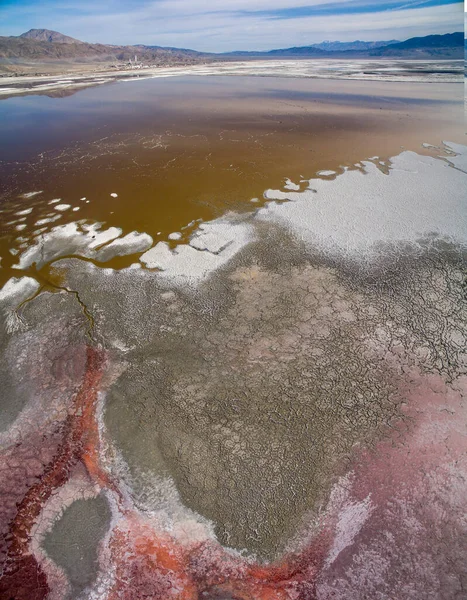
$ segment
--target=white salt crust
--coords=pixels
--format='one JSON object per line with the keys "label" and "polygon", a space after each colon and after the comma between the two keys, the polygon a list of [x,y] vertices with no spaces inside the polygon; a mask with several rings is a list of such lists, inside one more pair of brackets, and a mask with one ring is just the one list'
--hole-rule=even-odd
{"label": "white salt crust", "polygon": [[[308,189],[302,192],[296,191],[266,190],[264,198],[272,201],[257,211],[248,223],[239,221],[237,216],[229,214],[221,219],[202,224],[192,235],[188,244],[178,244],[174,250],[164,241],[150,248],[154,240],[148,234],[133,232],[121,238],[122,230],[114,227],[101,231],[101,224],[82,225],[80,230],[77,223],[58,226],[38,238],[35,244],[23,252],[15,268],[24,269],[37,262],[38,266],[65,255],[75,254],[105,262],[115,256],[144,252],[139,261],[148,268],[161,270],[158,275],[180,284],[196,285],[225,264],[255,237],[255,222],[266,220],[284,226],[313,249],[338,257],[369,263],[387,255],[391,244],[395,250],[402,243],[417,249],[425,238],[440,237],[463,245],[467,245],[467,204],[464,199],[467,186],[467,146],[445,142],[445,147],[454,153],[440,159],[405,151],[389,161],[389,174],[382,173],[374,163],[363,160],[361,171],[346,170],[332,180],[317,178],[308,181]],[[321,175],[336,175],[335,171],[320,171]],[[178,239],[177,232],[170,235],[169,239]],[[280,204],[275,200],[290,200]],[[45,218],[36,224],[49,222]]]}
{"label": "white salt crust", "polygon": [[467,157],[467,146],[456,145],[446,142],[446,146],[456,151],[460,155],[446,158],[458,168],[453,168],[443,160],[419,155],[413,152],[405,151],[390,160],[389,175],[382,173],[373,163],[363,160],[363,171],[346,171],[333,180],[312,179],[309,183],[309,189],[300,193],[286,193],[279,190],[267,190],[265,197],[272,200],[292,200],[284,203],[271,202],[257,212],[257,218],[277,223],[286,227],[307,244],[328,254],[367,261],[371,261],[387,253],[387,244],[408,243],[416,247],[422,239],[435,235],[463,245],[467,245],[467,204],[466,200],[467,180],[466,173],[457,169],[465,165]]}
{"label": "white salt crust", "polygon": [[20,278],[13,277],[8,280],[0,291],[0,303],[10,302],[19,303],[23,301],[34,294],[39,287],[39,283],[33,278],[25,276]]}
{"label": "white salt crust", "polygon": [[133,232],[115,242],[113,241],[121,236],[122,232],[121,228],[111,227],[101,231],[101,224],[83,225],[80,229],[77,223],[72,223],[55,227],[37,238],[35,244],[27,249],[21,256],[18,264],[13,267],[21,270],[27,268],[34,263],[39,267],[59,257],[73,254],[98,260],[108,260],[115,256],[142,252],[152,245],[153,241],[149,234]]}
{"label": "white salt crust", "polygon": [[445,159],[458,169],[459,169],[467,174],[467,157],[466,146],[462,145],[451,142],[443,142],[445,146],[446,146],[457,154],[456,156],[452,156],[452,155],[444,157]]}
{"label": "white salt crust", "polygon": [[19,330],[23,327],[23,323],[15,311],[21,303],[34,296],[40,286],[36,280],[30,277],[25,276],[20,278],[10,278],[0,291],[0,314],[2,315],[7,332],[12,333]]}
{"label": "white salt crust", "polygon": [[104,261],[109,260],[115,256],[119,256],[139,253],[148,250],[153,244],[153,238],[149,235],[145,233],[132,232],[122,237],[116,239],[105,246],[95,254],[95,259],[99,261]]}
{"label": "white salt crust", "polygon": [[[330,79],[339,79],[380,81],[463,82],[463,59],[451,60],[435,59],[431,60],[379,59],[376,64],[374,60],[364,59],[349,60],[335,59],[305,59],[293,60],[289,59],[283,60],[257,60],[171,67],[151,67],[135,76],[131,70],[101,72],[93,79],[86,75],[63,76],[55,75],[37,77],[33,76],[9,78],[7,84],[0,86],[0,96],[5,95],[9,96],[19,94],[58,89],[77,89],[90,85],[97,85],[116,80],[122,83],[137,82],[150,78],[169,77],[192,75],[200,76],[219,75],[269,76]],[[125,79],[116,79],[123,76]]]}
{"label": "white salt crust", "polygon": [[56,204],[58,205],[54,206],[54,209],[61,212],[68,210],[70,207],[71,209],[71,205],[67,204]]}
{"label": "white salt crust", "polygon": [[36,221],[35,225],[39,226],[47,224],[55,221],[61,218],[61,215],[54,215],[56,216],[41,219],[37,221]]}
{"label": "white salt crust", "polygon": [[43,193],[43,191],[31,191],[33,192],[28,192],[21,195],[21,197],[26,199],[31,198],[35,196]]}
{"label": "white salt crust", "polygon": [[336,172],[331,170],[322,170],[316,173],[318,174],[316,175],[321,176],[331,176],[336,174]]}
{"label": "white salt crust", "polygon": [[33,208],[29,208],[27,209],[21,210],[15,213],[15,215],[20,216],[22,216],[30,214],[33,210]]}
{"label": "white salt crust", "polygon": [[287,178],[285,182],[284,188],[288,190],[296,191],[300,190],[300,185],[296,184],[289,179]]}
{"label": "white salt crust", "polygon": [[160,242],[139,258],[148,268],[161,270],[160,276],[173,280],[177,284],[188,284],[195,285],[205,279],[213,272],[224,265],[254,238],[254,227],[250,225],[229,220],[228,214],[225,218],[202,224],[196,232],[191,237],[189,244],[180,244],[172,251],[166,242]]}

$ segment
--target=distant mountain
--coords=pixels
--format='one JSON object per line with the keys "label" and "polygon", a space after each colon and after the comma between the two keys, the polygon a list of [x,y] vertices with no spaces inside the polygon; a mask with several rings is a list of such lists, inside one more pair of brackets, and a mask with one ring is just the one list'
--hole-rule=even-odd
{"label": "distant mountain", "polygon": [[264,58],[287,57],[321,57],[328,56],[328,53],[314,46],[304,46],[300,47],[295,47],[280,49],[276,49],[268,51],[236,51],[213,55],[221,58]]}
{"label": "distant mountain", "polygon": [[272,50],[264,53],[270,56],[302,56],[325,56],[328,54],[323,50],[312,45],[310,46],[294,47],[283,49]]}
{"label": "distant mountain", "polygon": [[29,31],[22,34],[19,37],[38,41],[55,43],[70,44],[82,44],[83,42],[74,38],[65,35],[55,31],[46,29],[30,29]]}
{"label": "distant mountain", "polygon": [[391,49],[437,48],[444,47],[444,48],[451,47],[463,46],[464,42],[464,32],[457,32],[455,33],[440,35],[432,35],[421,37],[414,37],[402,42],[391,44]]}
{"label": "distant mountain", "polygon": [[128,48],[135,48],[140,50],[144,52],[151,51],[162,51],[179,53],[183,53],[189,55],[207,55],[205,53],[190,49],[173,47],[167,47],[157,46],[151,45],[151,46],[139,44],[140,45],[133,45]]}
{"label": "distant mountain", "polygon": [[[318,58],[366,58],[373,57],[428,58],[464,58],[464,43],[463,32],[450,34],[411,38],[403,42],[364,42],[358,41],[349,43],[339,42],[325,42],[315,45],[288,48],[262,52],[233,52],[221,55],[232,58],[255,58],[288,57],[303,58],[307,57]],[[378,48],[374,44],[386,44]],[[367,48],[358,47],[359,45],[370,46]],[[350,49],[347,45],[356,46]],[[333,50],[328,49],[331,45]]]}
{"label": "distant mountain", "polygon": [[19,36],[0,37],[0,65],[4,65],[4,70],[11,71],[17,71],[17,65],[43,62],[50,63],[57,61],[72,63],[101,63],[127,63],[131,60],[135,66],[135,55],[138,63],[156,65],[191,64],[198,61],[198,52],[173,48],[164,48],[157,46],[124,46],[86,43],[54,31],[43,29],[33,29]]}
{"label": "distant mountain", "polygon": [[425,58],[464,58],[464,32],[457,32],[455,33],[440,35],[431,35],[423,37],[416,37],[380,48],[369,51],[369,56],[380,57]]}
{"label": "distant mountain", "polygon": [[326,41],[313,45],[314,47],[325,51],[332,52],[336,51],[339,52],[351,50],[361,51],[364,50],[368,50],[393,44],[398,43],[398,40],[380,41],[372,41],[368,42],[357,40],[352,42]]}
{"label": "distant mountain", "polygon": [[[128,65],[132,61],[132,69],[144,65],[158,66],[192,64],[208,61],[289,58],[382,58],[386,57],[415,59],[420,58],[460,59],[464,57],[464,37],[462,32],[449,34],[412,38],[402,42],[391,43],[387,42],[325,42],[315,45],[277,49],[263,52],[245,51],[215,54],[198,52],[194,50],[141,45],[125,46],[86,43],[54,31],[43,29],[33,29],[19,36],[0,37],[0,69],[9,72],[18,72],[18,65],[30,70],[41,62],[45,64],[60,63],[102,64],[106,63],[106,68],[114,66],[120,67]],[[388,45],[375,47],[375,43]]]}
{"label": "distant mountain", "polygon": [[59,59],[63,60],[96,57],[105,57],[116,56],[115,50],[109,46],[97,44],[77,43],[54,43],[27,38],[28,37],[0,37],[0,58],[13,60],[19,62],[22,60],[44,60]]}

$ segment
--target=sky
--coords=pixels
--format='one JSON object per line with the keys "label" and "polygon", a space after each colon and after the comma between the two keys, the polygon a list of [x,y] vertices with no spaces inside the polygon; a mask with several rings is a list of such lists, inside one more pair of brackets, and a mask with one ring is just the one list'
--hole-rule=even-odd
{"label": "sky", "polygon": [[463,0],[0,0],[0,35],[18,35],[32,28],[52,29],[84,41],[112,44],[142,44],[191,48],[202,51],[261,50],[313,44],[328,40],[352,41],[358,39],[368,41],[397,39],[404,40],[410,37],[463,31],[464,5]]}

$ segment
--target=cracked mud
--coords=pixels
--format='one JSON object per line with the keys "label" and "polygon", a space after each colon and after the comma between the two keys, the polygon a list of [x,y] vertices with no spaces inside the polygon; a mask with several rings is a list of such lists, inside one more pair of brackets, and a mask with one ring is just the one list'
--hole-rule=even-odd
{"label": "cracked mud", "polygon": [[[6,459],[3,519],[7,532],[2,593],[15,589],[18,598],[46,598],[55,584],[55,597],[75,597],[76,590],[96,598],[135,598],[146,589],[153,598],[366,598],[376,588],[387,599],[402,585],[409,586],[415,567],[423,572],[407,598],[462,598],[466,549],[462,541],[462,454],[465,449],[461,398],[465,390],[466,273],[464,251],[439,241],[420,258],[402,257],[397,263],[368,272],[318,259],[279,228],[265,227],[259,239],[195,293],[168,286],[153,276],[130,271],[109,275],[87,262],[66,259],[55,264],[66,287],[80,289],[81,300],[92,314],[100,350],[89,349],[86,367],[85,315],[68,293],[41,294],[20,309],[25,327],[5,345],[11,361],[22,361],[28,387],[45,399],[42,413],[37,399],[9,417],[17,426],[6,435],[19,448]],[[95,525],[104,536],[95,559],[78,571],[69,561],[71,549],[58,558],[55,544],[68,544],[59,531],[68,531],[60,506],[78,506],[81,498],[96,498],[104,489],[112,518],[106,525],[105,508]],[[454,438],[442,452],[433,448],[446,425]],[[401,560],[406,566],[398,578],[376,575],[371,568],[397,569]],[[433,516],[416,497],[426,494],[437,515],[439,533],[431,529]],[[81,327],[55,329],[56,310],[64,315],[64,323],[81,322]],[[101,409],[89,395],[96,385],[106,393]],[[33,334],[42,340],[41,351],[20,339]],[[407,539],[407,518],[418,523],[414,538]],[[412,440],[429,434],[421,455]],[[34,435],[28,410],[40,424],[41,436]],[[380,538],[385,531],[395,539],[397,551]],[[17,459],[24,465],[19,478],[11,480]],[[452,542],[449,552],[440,549],[447,535]],[[82,534],[75,530],[76,539],[90,539],[85,525]],[[241,552],[222,556],[222,546]],[[60,489],[55,507],[47,498]],[[54,373],[48,384],[42,379],[45,372]],[[419,433],[428,417],[429,433]],[[21,530],[24,542],[12,546]]]}

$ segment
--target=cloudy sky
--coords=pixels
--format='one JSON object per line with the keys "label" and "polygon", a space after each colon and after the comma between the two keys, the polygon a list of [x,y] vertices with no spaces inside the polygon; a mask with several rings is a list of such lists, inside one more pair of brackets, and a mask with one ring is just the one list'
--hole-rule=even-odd
{"label": "cloudy sky", "polygon": [[142,44],[183,47],[206,51],[260,50],[316,43],[326,40],[350,41],[355,39],[368,40],[405,39],[415,36],[462,31],[464,5],[462,0],[0,0],[0,35],[17,35],[31,28],[53,29],[85,41],[119,44]]}

